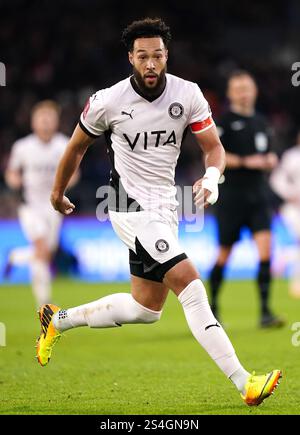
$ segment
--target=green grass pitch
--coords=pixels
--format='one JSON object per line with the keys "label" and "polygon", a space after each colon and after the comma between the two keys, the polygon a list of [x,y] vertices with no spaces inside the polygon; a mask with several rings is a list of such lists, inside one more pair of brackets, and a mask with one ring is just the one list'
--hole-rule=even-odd
{"label": "green grass pitch", "polygon": [[[226,282],[221,298],[223,323],[235,347],[241,361],[248,370],[262,373],[277,367],[283,369],[283,380],[274,395],[257,408],[248,408],[241,400],[234,386],[225,377],[193,338],[186,324],[181,307],[174,295],[170,293],[160,322],[152,325],[126,325],[121,328],[91,330],[87,327],[67,332],[55,348],[52,359],[47,367],[41,368],[35,359],[35,340],[39,333],[39,326],[29,286],[0,286],[0,321],[7,326],[7,346],[0,348],[0,414],[300,414],[300,348],[292,345],[291,324],[300,321],[300,301],[289,299],[286,281],[276,281],[273,285],[273,306],[275,311],[286,316],[288,326],[279,330],[261,330],[257,329],[258,313],[255,283],[245,282]],[[54,285],[54,300],[64,307],[79,305],[113,292],[129,291],[129,285],[116,283],[106,284],[88,284],[59,278]]]}

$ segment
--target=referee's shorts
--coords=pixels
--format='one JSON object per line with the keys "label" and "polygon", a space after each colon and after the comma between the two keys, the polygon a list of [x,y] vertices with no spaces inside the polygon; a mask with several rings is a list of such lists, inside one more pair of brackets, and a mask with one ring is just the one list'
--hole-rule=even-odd
{"label": "referee's shorts", "polygon": [[238,189],[227,189],[221,189],[219,200],[216,209],[216,215],[218,226],[219,245],[224,246],[232,246],[240,237],[240,232],[243,227],[248,227],[253,234],[264,230],[270,230],[271,226],[272,213],[268,199],[267,192],[257,189],[249,190],[240,188]]}
{"label": "referee's shorts", "polygon": [[177,211],[166,209],[162,210],[153,210],[149,211],[145,210],[134,212],[125,212],[109,211],[110,220],[116,233],[129,249],[129,261],[131,274],[151,281],[162,282],[166,273],[174,266],[181,261],[187,258],[179,244],[178,239],[178,224]]}

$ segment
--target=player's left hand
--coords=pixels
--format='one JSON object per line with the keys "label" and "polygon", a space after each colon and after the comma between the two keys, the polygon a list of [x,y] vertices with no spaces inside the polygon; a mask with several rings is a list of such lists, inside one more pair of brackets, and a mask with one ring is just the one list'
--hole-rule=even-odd
{"label": "player's left hand", "polygon": [[53,193],[51,196],[51,202],[54,209],[65,215],[68,215],[72,213],[75,208],[75,205],[72,203],[70,201],[66,196],[60,197],[56,197]]}
{"label": "player's left hand", "polygon": [[209,179],[208,180],[207,176],[196,181],[193,186],[193,193],[195,194],[194,201],[196,206],[201,209],[206,208],[216,202],[218,198],[218,186],[217,184],[213,186]]}

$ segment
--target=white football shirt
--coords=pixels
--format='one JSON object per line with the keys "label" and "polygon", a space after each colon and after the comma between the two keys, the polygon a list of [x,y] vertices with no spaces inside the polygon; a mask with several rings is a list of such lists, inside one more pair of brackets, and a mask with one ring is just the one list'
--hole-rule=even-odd
{"label": "white football shirt", "polygon": [[24,200],[27,204],[41,207],[50,205],[50,196],[57,166],[70,138],[60,133],[56,133],[49,142],[45,143],[40,140],[35,134],[31,134],[16,141],[13,145],[8,165],[9,169],[22,171],[23,191]]}
{"label": "white football shirt", "polygon": [[88,134],[95,138],[105,133],[107,137],[109,153],[113,167],[111,183],[118,190],[116,184],[121,182],[122,187],[130,198],[134,200],[145,210],[163,206],[173,209],[177,206],[174,176],[184,131],[191,124],[193,133],[199,133],[209,128],[214,124],[209,106],[197,84],[185,80],[170,74],[166,74],[166,86],[161,95],[153,101],[149,101],[142,96],[132,84],[132,77],[121,81],[109,88],[100,90],[90,97],[80,118],[80,126]]}
{"label": "white football shirt", "polygon": [[278,166],[274,170],[271,175],[270,180],[271,186],[276,193],[282,198],[286,201],[292,200],[295,201],[295,198],[299,198],[299,205],[300,203],[300,174],[299,170],[300,164],[300,144],[295,146],[284,152]]}

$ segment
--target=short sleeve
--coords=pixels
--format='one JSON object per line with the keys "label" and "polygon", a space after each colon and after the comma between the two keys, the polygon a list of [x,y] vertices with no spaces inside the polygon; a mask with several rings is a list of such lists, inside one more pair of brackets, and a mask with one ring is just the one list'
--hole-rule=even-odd
{"label": "short sleeve", "polygon": [[98,92],[92,95],[87,101],[83,111],[80,117],[79,125],[85,133],[92,137],[98,137],[110,128],[109,127],[107,121],[107,115],[104,106],[103,99],[103,95],[102,91],[98,91]]}
{"label": "short sleeve", "polygon": [[23,165],[23,157],[22,148],[20,143],[16,142],[12,147],[11,153],[8,162],[8,169],[11,170],[21,170]]}
{"label": "short sleeve", "polygon": [[214,124],[210,107],[208,103],[200,89],[197,84],[193,84],[193,90],[192,103],[190,115],[189,124],[191,128],[192,133],[197,134],[202,132],[212,127]]}

